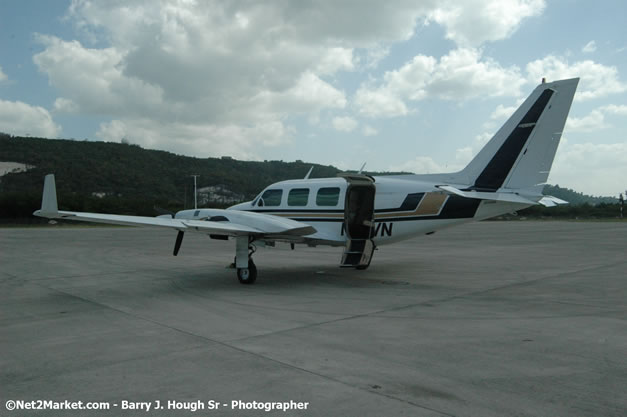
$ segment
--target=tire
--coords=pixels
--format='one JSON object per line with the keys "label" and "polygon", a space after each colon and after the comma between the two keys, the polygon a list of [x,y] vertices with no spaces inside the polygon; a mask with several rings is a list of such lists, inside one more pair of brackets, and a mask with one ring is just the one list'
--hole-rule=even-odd
{"label": "tire", "polygon": [[248,268],[237,268],[237,275],[238,279],[241,284],[248,285],[252,284],[256,281],[257,275],[257,269],[252,259],[250,259],[248,264]]}

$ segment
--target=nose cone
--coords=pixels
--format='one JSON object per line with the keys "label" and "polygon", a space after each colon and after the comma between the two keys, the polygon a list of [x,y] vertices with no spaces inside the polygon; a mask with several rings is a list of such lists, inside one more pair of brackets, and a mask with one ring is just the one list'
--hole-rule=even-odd
{"label": "nose cone", "polygon": [[252,208],[252,202],[248,201],[250,202],[246,202],[238,204],[235,205],[227,208],[227,210],[247,210],[251,208]]}

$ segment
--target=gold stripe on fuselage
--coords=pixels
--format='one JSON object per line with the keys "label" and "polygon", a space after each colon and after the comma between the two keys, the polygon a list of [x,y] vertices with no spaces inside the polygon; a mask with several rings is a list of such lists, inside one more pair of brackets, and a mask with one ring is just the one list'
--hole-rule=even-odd
{"label": "gold stripe on fuselage", "polygon": [[376,214],[374,219],[383,219],[393,217],[401,217],[420,216],[437,215],[439,214],[447,199],[448,195],[440,193],[426,193],[423,197],[415,210],[408,212],[397,212]]}
{"label": "gold stripe on fuselage", "polygon": [[427,193],[423,198],[418,206],[416,211],[416,215],[437,215],[441,210],[444,204],[448,197],[448,195],[440,193]]}

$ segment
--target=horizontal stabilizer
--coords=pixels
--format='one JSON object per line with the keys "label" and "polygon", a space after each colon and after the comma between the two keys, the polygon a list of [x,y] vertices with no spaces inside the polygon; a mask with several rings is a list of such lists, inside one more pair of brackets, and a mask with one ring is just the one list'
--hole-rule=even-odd
{"label": "horizontal stabilizer", "polygon": [[463,191],[449,185],[437,185],[438,188],[447,192],[453,194],[467,198],[471,198],[475,199],[497,201],[533,205],[537,205],[537,202],[519,195],[520,194],[505,192],[489,192],[467,191]]}
{"label": "horizontal stabilizer", "polygon": [[553,207],[557,205],[569,204],[569,202],[564,200],[562,200],[553,196],[545,196],[541,199],[540,199],[538,203],[544,206],[549,207]]}

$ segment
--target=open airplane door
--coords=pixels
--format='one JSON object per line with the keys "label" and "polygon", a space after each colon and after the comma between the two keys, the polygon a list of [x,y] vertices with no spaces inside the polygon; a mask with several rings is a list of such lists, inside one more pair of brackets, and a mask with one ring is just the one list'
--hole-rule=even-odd
{"label": "open airplane door", "polygon": [[365,269],[369,266],[375,246],[372,240],[374,228],[374,209],[376,189],[373,178],[365,175],[341,175],[348,183],[345,199],[344,224],[344,228],[348,238],[342,258],[341,267],[354,267],[358,269]]}

